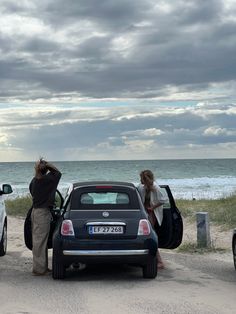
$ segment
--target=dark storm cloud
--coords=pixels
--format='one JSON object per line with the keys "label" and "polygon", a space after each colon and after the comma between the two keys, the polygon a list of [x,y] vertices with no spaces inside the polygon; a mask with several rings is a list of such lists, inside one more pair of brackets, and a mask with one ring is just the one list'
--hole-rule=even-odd
{"label": "dark storm cloud", "polygon": [[218,20],[221,16],[221,13],[223,9],[223,4],[221,0],[209,0],[207,1],[203,0],[200,0],[196,1],[182,1],[179,6],[177,6],[176,12],[181,23],[189,25],[190,24],[209,23],[209,21],[214,21]]}
{"label": "dark storm cloud", "polygon": [[14,1],[2,0],[1,2],[2,10],[3,12],[8,14],[15,13],[24,12],[25,8],[24,10],[24,2],[18,3]]}
{"label": "dark storm cloud", "polygon": [[[172,2],[162,1],[117,1],[113,0],[99,1],[24,1],[19,5],[10,0],[3,1],[0,13],[2,27],[0,36],[1,50],[0,49],[2,79],[6,80],[3,89],[0,85],[0,97],[7,102],[5,88],[9,86],[9,94],[22,100],[22,93],[25,100],[42,97],[49,100],[55,93],[72,92],[82,96],[95,98],[114,97],[125,98],[123,97],[139,98],[160,97],[167,86],[172,86],[181,91],[193,92],[198,87],[207,94],[208,89],[212,83],[220,83],[235,82],[236,72],[235,36],[236,22],[231,16],[235,11],[236,5],[232,2],[228,10],[223,1],[216,0],[204,1],[176,1]],[[229,97],[229,90],[224,89],[225,98]]]}
{"label": "dark storm cloud", "polygon": [[84,21],[91,21],[95,23],[100,27],[103,27],[111,29],[123,28],[129,26],[132,22],[139,21],[142,16],[143,16],[145,11],[150,9],[149,1],[142,1],[138,0],[134,2],[133,0],[122,0],[118,1],[114,0],[103,0],[98,2],[97,0],[82,1],[72,0],[66,1],[60,0],[58,1],[43,1],[41,7],[43,15],[45,11],[50,14],[45,14],[45,18],[49,20],[51,24],[52,23],[59,24],[70,23],[76,20],[80,19]]}
{"label": "dark storm cloud", "polygon": [[50,41],[46,39],[40,38],[32,38],[32,39],[27,41],[25,45],[24,44],[23,49],[29,52],[41,54],[39,53],[45,53],[57,51],[57,49],[60,49],[60,46],[54,42]]}
{"label": "dark storm cloud", "polygon": [[[206,148],[212,148],[212,151],[225,152],[225,156],[235,156],[236,133],[235,129],[236,69],[236,2],[228,0],[190,1],[178,0],[173,1],[139,0],[86,0],[56,0],[22,0],[19,4],[14,0],[2,0],[0,9],[0,157],[4,160],[11,151],[19,155],[8,158],[30,159],[33,152],[49,152],[54,159],[88,158],[83,153],[88,151],[95,160],[99,153],[101,158],[105,156],[125,158],[146,157],[155,152],[157,157],[169,157],[170,151],[173,158],[196,146],[196,151],[189,153],[188,157],[203,156]],[[186,101],[192,102],[189,108]],[[15,110],[9,108],[9,103]]]}

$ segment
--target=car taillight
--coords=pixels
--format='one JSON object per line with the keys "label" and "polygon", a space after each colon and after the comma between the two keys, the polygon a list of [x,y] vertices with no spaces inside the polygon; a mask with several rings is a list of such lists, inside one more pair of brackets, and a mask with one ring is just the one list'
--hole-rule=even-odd
{"label": "car taillight", "polygon": [[74,230],[73,225],[71,220],[65,220],[62,222],[61,229],[61,235],[66,236],[74,236]]}
{"label": "car taillight", "polygon": [[139,222],[138,235],[149,235],[150,233],[150,225],[148,220],[144,219],[140,220]]}

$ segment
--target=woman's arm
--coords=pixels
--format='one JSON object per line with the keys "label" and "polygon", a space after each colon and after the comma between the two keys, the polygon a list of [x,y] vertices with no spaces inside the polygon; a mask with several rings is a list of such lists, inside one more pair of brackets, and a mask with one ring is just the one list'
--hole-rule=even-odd
{"label": "woman's arm", "polygon": [[166,202],[166,200],[158,185],[156,183],[154,186],[154,189],[151,193],[151,205],[149,209],[149,210],[153,210],[152,211],[161,206]]}
{"label": "woman's arm", "polygon": [[57,168],[56,166],[49,162],[46,162],[46,166],[47,168],[53,176],[53,177],[57,179],[58,183],[60,179],[62,174],[61,173]]}
{"label": "woman's arm", "polygon": [[56,172],[60,172],[57,168],[56,166],[49,162],[46,162],[46,166],[48,170],[54,172],[55,171]]}

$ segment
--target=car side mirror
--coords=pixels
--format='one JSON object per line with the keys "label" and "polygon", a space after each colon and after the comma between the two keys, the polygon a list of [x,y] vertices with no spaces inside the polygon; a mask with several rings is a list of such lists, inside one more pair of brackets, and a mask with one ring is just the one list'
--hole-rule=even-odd
{"label": "car side mirror", "polygon": [[2,194],[11,194],[13,191],[11,185],[7,184],[3,184],[2,187]]}

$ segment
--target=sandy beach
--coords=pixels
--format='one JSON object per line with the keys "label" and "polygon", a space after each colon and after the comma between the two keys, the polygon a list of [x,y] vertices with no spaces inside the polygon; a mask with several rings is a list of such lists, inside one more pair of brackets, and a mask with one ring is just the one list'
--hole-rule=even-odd
{"label": "sandy beach", "polygon": [[[23,224],[24,220],[20,218],[8,217],[8,251],[6,256],[0,258],[0,294],[1,314],[30,313],[118,313],[142,314],[147,313],[234,313],[236,305],[235,295],[236,273],[233,266],[232,255],[230,248],[231,242],[231,231],[220,232],[218,228],[211,228],[212,238],[217,247],[225,247],[226,251],[214,253],[198,254],[180,253],[176,251],[161,250],[161,253],[166,263],[166,269],[159,272],[156,280],[143,280],[140,269],[128,266],[120,267],[115,266],[107,267],[98,266],[94,267],[88,267],[80,271],[71,269],[67,273],[66,279],[62,281],[55,281],[49,276],[37,278],[31,275],[32,259],[31,252],[25,246],[23,240]],[[196,238],[194,225],[185,222],[184,242],[194,241]]]}

